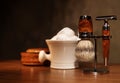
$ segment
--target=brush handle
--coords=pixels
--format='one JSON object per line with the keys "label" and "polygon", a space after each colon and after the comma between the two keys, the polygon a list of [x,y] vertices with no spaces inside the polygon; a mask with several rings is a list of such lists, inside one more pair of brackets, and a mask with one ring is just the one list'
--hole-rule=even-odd
{"label": "brush handle", "polygon": [[84,16],[80,16],[79,23],[78,23],[79,37],[82,39],[84,39],[92,35],[93,35],[93,27],[92,20],[91,16],[83,15]]}

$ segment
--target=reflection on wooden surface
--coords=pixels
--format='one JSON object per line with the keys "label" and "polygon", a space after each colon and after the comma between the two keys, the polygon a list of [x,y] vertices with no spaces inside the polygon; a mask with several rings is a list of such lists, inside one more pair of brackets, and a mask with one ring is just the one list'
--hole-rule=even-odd
{"label": "reflection on wooden surface", "polygon": [[96,75],[90,74],[84,74],[81,69],[74,69],[66,70],[52,69],[46,66],[25,66],[20,63],[20,61],[14,60],[12,61],[0,61],[0,83],[9,83],[7,82],[16,83],[120,83],[120,65],[116,64],[116,65],[114,64],[110,66],[110,72],[109,74],[105,74],[99,75],[101,74]]}

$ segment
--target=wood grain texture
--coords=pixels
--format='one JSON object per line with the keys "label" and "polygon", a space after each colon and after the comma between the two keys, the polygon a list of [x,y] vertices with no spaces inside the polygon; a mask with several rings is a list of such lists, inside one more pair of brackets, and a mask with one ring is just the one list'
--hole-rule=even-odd
{"label": "wood grain texture", "polygon": [[0,83],[10,83],[8,82],[15,83],[120,83],[120,64],[114,64],[110,66],[110,72],[109,74],[105,74],[101,75],[100,74],[96,75],[90,74],[84,74],[80,68],[77,69],[65,70],[51,69],[50,67],[42,66],[26,66],[22,65],[20,61],[18,60],[13,60],[9,61],[0,61]]}

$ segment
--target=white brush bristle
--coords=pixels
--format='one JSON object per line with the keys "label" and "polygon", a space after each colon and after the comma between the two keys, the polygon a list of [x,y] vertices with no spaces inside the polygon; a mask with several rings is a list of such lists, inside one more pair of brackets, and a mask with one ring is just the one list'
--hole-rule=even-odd
{"label": "white brush bristle", "polygon": [[93,43],[89,40],[83,40],[79,41],[79,42],[75,50],[75,54],[78,60],[78,61],[87,62],[92,61],[94,59],[95,55],[94,47]]}

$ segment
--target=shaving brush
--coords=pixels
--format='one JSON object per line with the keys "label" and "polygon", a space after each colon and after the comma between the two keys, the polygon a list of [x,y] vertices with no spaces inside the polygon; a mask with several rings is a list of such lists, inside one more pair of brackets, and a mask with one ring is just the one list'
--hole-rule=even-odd
{"label": "shaving brush", "polygon": [[80,40],[75,50],[75,54],[78,60],[79,61],[86,62],[93,61],[95,56],[94,47],[93,42],[92,42],[89,40]]}
{"label": "shaving brush", "polygon": [[78,61],[87,62],[94,60],[95,54],[94,49],[94,45],[92,41],[90,40],[93,38],[91,38],[93,34],[93,28],[91,16],[83,15],[85,16],[80,16],[78,27],[79,31],[79,38],[81,38],[81,40],[79,41],[77,46],[75,50],[75,54],[78,60]]}

